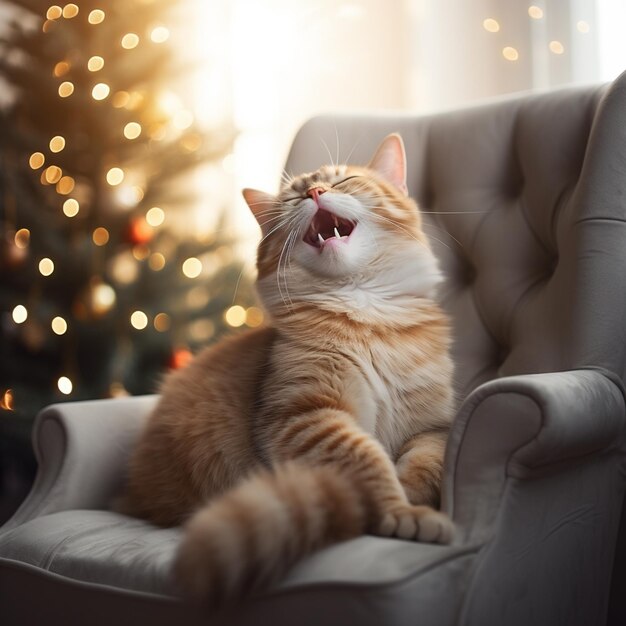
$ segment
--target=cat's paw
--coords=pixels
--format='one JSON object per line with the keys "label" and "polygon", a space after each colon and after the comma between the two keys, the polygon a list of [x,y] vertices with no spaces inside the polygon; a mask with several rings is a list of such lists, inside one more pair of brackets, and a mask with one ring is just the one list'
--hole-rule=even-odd
{"label": "cat's paw", "polygon": [[382,536],[436,543],[448,544],[452,541],[454,534],[454,525],[448,516],[427,506],[416,506],[406,505],[391,510],[384,513],[380,521],[377,534]]}

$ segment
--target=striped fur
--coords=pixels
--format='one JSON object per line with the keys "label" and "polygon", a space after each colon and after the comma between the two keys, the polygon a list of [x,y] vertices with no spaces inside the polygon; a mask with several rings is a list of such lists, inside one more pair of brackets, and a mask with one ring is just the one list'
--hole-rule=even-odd
{"label": "striped fur", "polygon": [[[406,195],[404,151],[400,138],[394,134],[384,141],[368,167],[328,166],[286,182],[278,197],[249,190],[243,192],[263,231],[258,253],[258,291],[271,320],[270,326],[238,335],[205,350],[186,368],[167,377],[161,399],[132,458],[122,509],[166,526],[185,522],[185,533],[174,563],[174,573],[183,593],[214,606],[235,601],[275,583],[302,557],[326,545],[365,533],[415,540],[449,542],[453,531],[450,519],[437,511],[443,456],[452,410],[449,322],[433,299],[441,276],[422,229],[418,208]],[[328,219],[345,232],[329,233]]]}

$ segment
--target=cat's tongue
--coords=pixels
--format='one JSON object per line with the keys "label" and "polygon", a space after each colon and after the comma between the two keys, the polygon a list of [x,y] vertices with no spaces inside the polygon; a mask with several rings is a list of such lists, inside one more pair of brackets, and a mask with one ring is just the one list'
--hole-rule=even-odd
{"label": "cat's tongue", "polygon": [[322,249],[328,243],[334,242],[347,241],[354,228],[354,223],[339,217],[327,210],[320,208],[314,216],[308,229],[303,239],[307,243],[315,247]]}

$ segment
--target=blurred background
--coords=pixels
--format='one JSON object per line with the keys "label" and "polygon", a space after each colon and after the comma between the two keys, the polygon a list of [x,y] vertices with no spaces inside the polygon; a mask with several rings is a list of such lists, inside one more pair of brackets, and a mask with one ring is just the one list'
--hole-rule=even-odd
{"label": "blurred background", "polygon": [[381,110],[428,114],[515,92],[613,80],[626,66],[626,3],[621,0],[420,0],[87,0],[57,5],[37,0],[0,0],[0,522],[9,516],[27,492],[36,468],[29,438],[35,414],[48,403],[154,392],[165,371],[184,366],[194,352],[224,334],[263,324],[263,312],[257,307],[252,287],[257,228],[238,192],[245,186],[276,192],[292,136],[309,116],[328,111]]}

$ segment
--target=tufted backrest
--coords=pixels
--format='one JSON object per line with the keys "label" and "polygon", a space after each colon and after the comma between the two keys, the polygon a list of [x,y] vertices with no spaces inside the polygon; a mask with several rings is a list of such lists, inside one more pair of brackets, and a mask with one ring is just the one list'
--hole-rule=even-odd
{"label": "tufted backrest", "polygon": [[478,385],[494,377],[600,366],[624,377],[626,311],[626,74],[611,86],[570,89],[503,99],[479,107],[424,117],[401,115],[321,116],[306,123],[295,138],[285,169],[293,173],[308,172],[329,161],[328,145],[339,162],[366,163],[379,141],[390,132],[399,131],[407,148],[409,190],[424,212],[425,228],[447,278],[441,302],[453,318],[458,391],[460,399]]}

